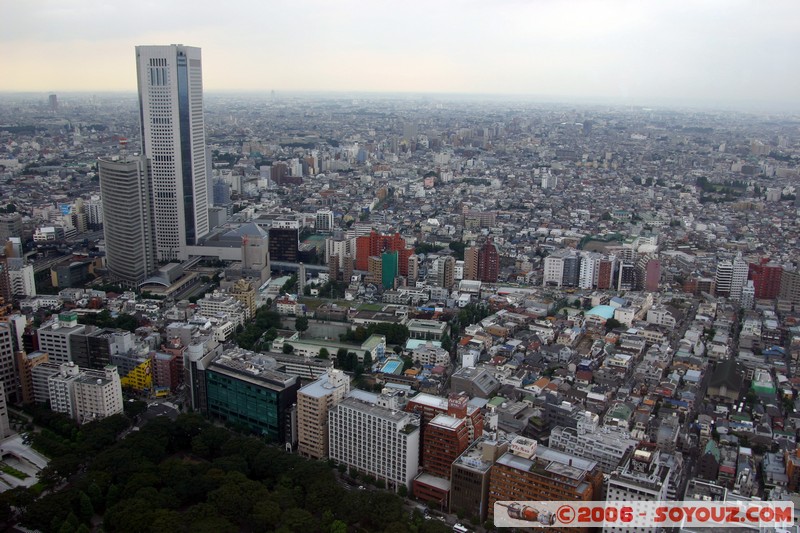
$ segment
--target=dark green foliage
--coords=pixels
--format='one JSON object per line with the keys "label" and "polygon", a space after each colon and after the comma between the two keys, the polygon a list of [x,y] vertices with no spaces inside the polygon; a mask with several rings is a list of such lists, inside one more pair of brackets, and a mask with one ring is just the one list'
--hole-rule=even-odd
{"label": "dark green foliage", "polygon": [[132,332],[139,326],[137,318],[135,316],[127,314],[120,314],[114,319],[108,310],[104,310],[99,313],[83,315],[79,318],[79,323],[83,324],[94,325],[101,328],[114,328],[123,329]]}
{"label": "dark green foliage", "polygon": [[[91,518],[101,514],[103,531],[128,532],[171,531],[179,532],[260,531],[346,532],[351,527],[363,531],[412,531],[400,497],[387,492],[346,490],[336,483],[337,468],[325,462],[309,461],[265,443],[263,439],[237,434],[211,424],[196,414],[182,414],[173,422],[156,419],[120,441],[114,433],[121,421],[111,421],[98,427],[91,424],[75,430],[58,418],[53,418],[52,446],[63,446],[75,455],[87,471],[73,475],[67,487],[34,500],[26,489],[14,490],[0,496],[0,519],[9,514],[13,504],[22,514],[22,525],[45,532],[91,530]],[[110,442],[105,439],[107,432],[115,436]]]}

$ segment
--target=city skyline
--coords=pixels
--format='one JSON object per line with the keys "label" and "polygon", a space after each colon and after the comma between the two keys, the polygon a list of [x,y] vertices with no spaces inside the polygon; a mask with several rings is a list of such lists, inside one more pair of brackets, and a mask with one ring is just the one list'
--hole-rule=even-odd
{"label": "city skyline", "polygon": [[127,13],[111,4],[97,10],[88,2],[73,0],[65,4],[11,5],[6,8],[7,27],[0,39],[0,71],[8,73],[0,82],[0,92],[133,91],[137,83],[126,59],[136,45],[182,43],[203,48],[205,91],[356,92],[430,93],[508,95],[548,100],[653,105],[688,105],[796,110],[800,77],[790,69],[792,51],[800,47],[800,36],[793,29],[800,18],[800,8],[789,2],[673,2],[666,5],[623,2],[498,2],[488,6],[471,1],[425,4],[413,2],[404,9],[356,2],[330,5],[312,0],[286,5],[243,2],[226,12],[207,2],[192,3],[190,10],[182,1],[159,7],[159,17],[152,17],[147,6]]}

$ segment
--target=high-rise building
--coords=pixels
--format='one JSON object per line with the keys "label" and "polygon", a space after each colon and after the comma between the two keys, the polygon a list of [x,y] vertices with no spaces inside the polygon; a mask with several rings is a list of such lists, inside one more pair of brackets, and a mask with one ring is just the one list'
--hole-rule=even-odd
{"label": "high-rise building", "polygon": [[154,272],[156,263],[155,233],[152,216],[152,192],[149,161],[142,156],[125,156],[127,157],[99,158],[98,167],[103,208],[103,229],[106,248],[106,261],[111,277],[124,285],[136,288]]}
{"label": "high-rise building", "polygon": [[319,232],[330,232],[333,230],[334,218],[334,214],[332,210],[327,209],[323,209],[316,212],[316,220],[315,229]]}
{"label": "high-rise building", "polygon": [[777,299],[780,293],[781,280],[783,269],[780,265],[774,263],[770,263],[768,259],[764,258],[757,264],[753,263],[749,264],[749,277],[753,282],[756,299]]}
{"label": "high-rise building", "polygon": [[499,276],[499,254],[495,244],[489,240],[481,246],[479,251],[478,268],[478,277],[480,281],[487,283],[496,283]]}
{"label": "high-rise building", "polygon": [[399,269],[398,252],[394,251],[388,252],[388,251],[381,254],[381,283],[384,289],[391,289],[394,285],[395,279],[397,278]]}
{"label": "high-rise building", "polygon": [[[136,46],[138,87],[142,136],[142,153],[150,160],[153,196],[153,215],[157,256],[159,260],[182,260],[188,257],[187,246],[193,245],[209,232],[207,162],[203,107],[202,68],[200,48],[180,45]],[[108,210],[104,210],[105,218],[109,216]]]}
{"label": "high-rise building", "polygon": [[463,279],[468,280],[478,280],[478,270],[479,254],[480,248],[476,246],[473,246],[466,249],[464,253],[464,266]]}
{"label": "high-rise building", "polygon": [[737,254],[737,257],[732,261],[719,261],[715,277],[716,294],[728,297],[737,302],[741,300],[742,290],[748,278],[749,267],[747,263],[741,258],[741,254]]}
{"label": "high-rise building", "polygon": [[442,287],[449,290],[452,289],[454,282],[455,259],[451,256],[444,256],[436,259],[437,267],[437,278],[436,282],[438,286]]}
{"label": "high-rise building", "polygon": [[298,430],[298,453],[303,456],[318,459],[328,457],[328,411],[342,401],[350,390],[350,379],[343,371],[329,368],[324,375],[317,380],[299,389],[297,396]]}
{"label": "high-rise building", "polygon": [[355,269],[365,271],[369,269],[369,257],[379,256],[382,252],[398,251],[398,260],[399,272],[401,276],[408,276],[408,259],[414,252],[413,248],[407,248],[405,240],[398,232],[392,235],[384,235],[372,230],[368,235],[360,236],[356,238]]}

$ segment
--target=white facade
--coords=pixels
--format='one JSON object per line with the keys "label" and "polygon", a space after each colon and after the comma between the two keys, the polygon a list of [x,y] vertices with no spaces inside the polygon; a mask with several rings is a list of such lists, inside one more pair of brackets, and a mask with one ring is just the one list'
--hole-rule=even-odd
{"label": "white facade", "polygon": [[549,256],[544,259],[543,286],[553,285],[559,287],[562,285],[564,265],[564,256],[560,254],[556,253]]}
{"label": "white facade", "polygon": [[620,464],[626,453],[638,443],[627,431],[604,427],[598,429],[598,418],[596,414],[588,413],[583,416],[594,419],[592,427],[586,428],[582,427],[580,421],[578,429],[558,426],[551,431],[548,447],[569,453],[576,456],[597,462],[604,472],[613,472]]}
{"label": "white facade", "polygon": [[119,375],[116,366],[107,366],[104,371],[104,376],[99,378],[94,371],[90,374],[84,373],[81,377],[74,381],[75,395],[74,393],[75,407],[74,418],[80,423],[84,423],[97,420],[123,412],[123,405],[122,390]]}
{"label": "white facade", "polygon": [[103,371],[89,370],[83,370],[71,362],[60,365],[58,372],[48,377],[48,394],[51,406],[51,410],[67,414],[82,424],[88,422],[123,412],[122,390],[117,368],[111,365],[106,367]]}
{"label": "white facade", "polygon": [[388,487],[393,488],[404,485],[410,489],[412,482],[418,471],[420,438],[419,418],[412,414],[377,405],[378,395],[368,393],[344,399],[340,404],[329,411],[329,457],[333,460],[385,481]]}
{"label": "white facade", "polygon": [[226,293],[215,291],[211,294],[206,294],[205,297],[197,301],[201,314],[207,316],[216,316],[220,314],[225,314],[234,325],[234,328],[244,324],[250,317],[250,310],[241,301]]}
{"label": "white facade", "polygon": [[36,296],[35,275],[33,265],[29,265],[12,266],[9,263],[9,281],[12,295],[20,297],[27,297]]}
{"label": "white facade", "polygon": [[4,321],[0,323],[0,382],[4,387],[5,394],[15,394],[17,390],[17,374],[15,370],[14,346],[16,333],[13,321]]}
{"label": "white facade", "polygon": [[326,209],[316,211],[316,216],[315,227],[317,231],[328,232],[333,231],[334,219],[334,214],[330,209]]}
{"label": "white facade", "polygon": [[157,256],[159,260],[184,260],[188,258],[187,246],[192,246],[209,231],[207,161],[203,111],[202,65],[200,48],[180,45],[162,46],[136,46],[137,73],[142,134],[142,152],[151,162],[155,228]]}
{"label": "white facade", "polygon": [[49,357],[49,361],[55,363],[65,363],[71,361],[70,335],[77,333],[82,333],[85,329],[85,325],[77,325],[77,316],[69,314],[62,314],[57,318],[48,322],[37,330],[40,351],[48,352]]}
{"label": "white facade", "polygon": [[578,286],[582,289],[588,289],[595,288],[597,285],[599,270],[599,264],[602,257],[601,255],[592,253],[582,254],[582,259],[580,263],[579,278]]}

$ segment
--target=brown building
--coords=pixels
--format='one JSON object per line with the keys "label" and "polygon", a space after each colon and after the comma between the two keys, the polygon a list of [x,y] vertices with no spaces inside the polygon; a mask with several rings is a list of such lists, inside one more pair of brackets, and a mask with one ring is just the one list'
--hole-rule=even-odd
{"label": "brown building", "polygon": [[478,280],[478,273],[479,249],[477,246],[473,246],[466,249],[464,253],[464,264],[463,279],[468,280]]}
{"label": "brown building", "polygon": [[449,480],[453,463],[457,458],[470,444],[470,430],[464,418],[457,418],[443,414],[439,414],[427,424],[423,438],[422,449],[422,473],[413,481],[413,493],[418,500],[429,502],[437,502],[442,509],[446,509],[448,505],[450,488]]}
{"label": "brown building", "polygon": [[49,357],[46,352],[36,351],[27,354],[23,351],[16,352],[17,364],[20,386],[20,399],[23,404],[29,404],[34,403],[35,399],[32,371],[37,366],[48,361]]}
{"label": "brown building", "polygon": [[299,389],[297,395],[298,453],[302,456],[317,459],[328,457],[328,412],[346,396],[350,389],[349,377],[342,371],[331,368],[319,379]]}
{"label": "brown building", "polygon": [[541,446],[534,440],[518,436],[510,443],[510,451],[502,455],[491,468],[488,508],[489,518],[494,518],[494,504],[498,501],[562,501],[566,500],[583,501],[602,500],[601,492],[603,479],[602,471],[596,462],[584,459]]}

